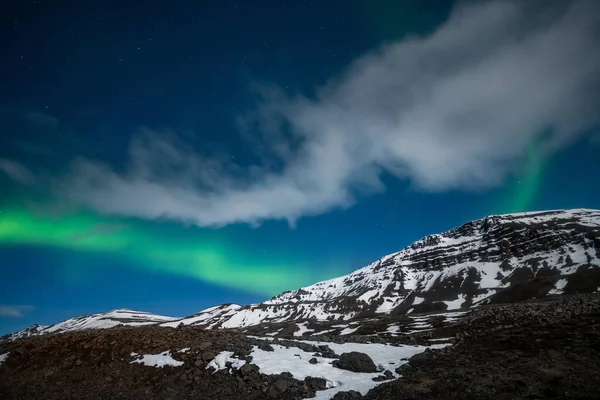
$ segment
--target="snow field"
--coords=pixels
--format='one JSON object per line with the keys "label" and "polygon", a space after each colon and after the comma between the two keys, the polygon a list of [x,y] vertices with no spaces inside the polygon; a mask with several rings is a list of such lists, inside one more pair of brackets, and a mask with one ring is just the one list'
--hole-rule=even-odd
{"label": "snow field", "polygon": [[[315,399],[329,399],[341,391],[355,390],[364,395],[371,389],[383,382],[375,382],[371,379],[378,376],[386,369],[391,371],[397,379],[395,369],[406,362],[402,360],[424,351],[428,346],[394,346],[382,344],[364,344],[350,343],[340,344],[325,342],[302,341],[302,342],[317,345],[328,345],[335,353],[340,354],[347,352],[356,351],[368,354],[381,371],[377,373],[357,373],[336,368],[331,365],[332,359],[317,357],[317,364],[311,364],[307,361],[314,357],[311,352],[306,352],[294,347],[286,348],[280,345],[273,344],[274,352],[262,351],[255,346],[251,354],[253,358],[252,363],[260,367],[260,372],[266,374],[278,374],[284,372],[290,372],[297,380],[302,380],[309,376],[323,378],[328,381],[328,389],[317,392]],[[441,348],[447,344],[432,345],[428,348]]]}

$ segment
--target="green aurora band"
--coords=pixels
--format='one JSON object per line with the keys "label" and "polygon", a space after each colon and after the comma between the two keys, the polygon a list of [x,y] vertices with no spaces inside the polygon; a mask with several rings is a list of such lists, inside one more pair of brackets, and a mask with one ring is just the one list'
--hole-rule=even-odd
{"label": "green aurora band", "polygon": [[[213,235],[208,240],[192,234],[184,237],[156,228],[152,229],[140,222],[132,221],[112,220],[89,213],[79,213],[57,217],[39,216],[26,209],[3,207],[0,217],[0,246],[34,245],[79,252],[109,254],[121,257],[145,268],[158,272],[194,278],[208,283],[234,288],[261,295],[271,296],[287,289],[292,289],[345,273],[339,269],[322,269],[315,274],[304,266],[260,261],[255,255],[232,251],[230,246],[226,246]],[[77,267],[77,274],[85,274],[84,266]],[[65,268],[64,273],[74,273],[73,268]]]}
{"label": "green aurora band", "polygon": [[537,195],[542,184],[544,168],[546,164],[546,157],[541,153],[539,144],[534,140],[528,145],[526,155],[524,168],[521,179],[515,183],[515,188],[511,193],[509,198],[505,200],[501,208],[503,213],[513,213],[531,211]]}

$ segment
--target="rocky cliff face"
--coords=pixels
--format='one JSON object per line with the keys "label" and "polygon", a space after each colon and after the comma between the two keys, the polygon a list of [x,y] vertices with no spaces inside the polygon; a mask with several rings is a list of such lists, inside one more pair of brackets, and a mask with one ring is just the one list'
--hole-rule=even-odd
{"label": "rocky cliff face", "polygon": [[278,295],[260,304],[248,306],[227,305],[210,308],[191,317],[169,322],[165,326],[198,325],[213,328],[244,328],[261,324],[308,320],[339,321],[388,315],[397,315],[435,311],[464,310],[474,306],[493,303],[519,301],[553,295],[594,292],[600,287],[600,211],[583,209],[539,212],[493,216],[471,222],[446,232],[425,237],[402,250],[344,276]]}
{"label": "rocky cliff face", "polygon": [[[281,294],[259,304],[244,306],[229,304],[209,308],[189,317],[178,319],[124,310],[76,318],[48,327],[33,327],[13,335],[8,339],[39,334],[126,325],[157,324],[169,327],[188,325],[210,328],[242,328],[249,332],[266,333],[266,325],[277,336],[301,335],[306,332],[327,331],[337,335],[346,335],[357,331],[352,327],[355,321],[369,321],[372,326],[382,319],[396,320],[406,315],[433,312],[458,311],[485,304],[513,302],[556,295],[595,292],[600,286],[600,211],[577,209],[492,216],[467,223],[444,233],[428,236],[399,251],[347,275]],[[386,325],[382,330],[398,329],[398,325]]]}

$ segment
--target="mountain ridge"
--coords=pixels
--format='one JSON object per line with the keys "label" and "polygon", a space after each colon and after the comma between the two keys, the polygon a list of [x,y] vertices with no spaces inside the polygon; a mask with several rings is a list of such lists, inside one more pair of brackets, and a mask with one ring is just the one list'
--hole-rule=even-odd
{"label": "mountain ridge", "polygon": [[[353,320],[434,312],[465,311],[475,306],[501,302],[520,301],[532,298],[572,293],[586,293],[598,290],[600,283],[600,210],[586,209],[569,209],[494,215],[471,221],[444,232],[425,236],[399,251],[389,254],[370,264],[345,275],[277,295],[261,303],[243,306],[232,304],[213,306],[185,318],[174,318],[123,309],[89,316],[78,317],[47,327],[33,327],[4,337],[4,340],[63,331],[110,327],[118,325],[155,324],[168,327],[188,325],[210,328],[227,328],[248,329],[264,325],[295,324],[291,333],[307,329],[307,323],[324,322],[324,327],[335,333],[334,322],[345,323]],[[338,333],[348,332],[348,324],[342,331],[341,324]]]}

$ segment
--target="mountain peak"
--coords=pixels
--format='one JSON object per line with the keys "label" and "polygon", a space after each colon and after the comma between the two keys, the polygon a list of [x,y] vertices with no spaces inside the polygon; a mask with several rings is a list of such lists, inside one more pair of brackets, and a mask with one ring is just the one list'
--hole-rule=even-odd
{"label": "mountain peak", "polygon": [[[466,310],[484,304],[518,301],[562,294],[595,292],[600,286],[600,210],[572,209],[493,215],[469,222],[445,232],[429,235],[398,251],[345,275],[291,291],[286,291],[259,304],[245,306],[225,304],[208,308],[187,318],[172,318],[126,309],[118,309],[105,313],[78,317],[47,327],[29,328],[9,337],[13,338],[48,333],[126,325],[140,325],[159,324],[163,326],[193,325],[208,328],[247,328],[267,324],[300,323],[304,321],[348,321],[380,316]],[[350,331],[338,329],[340,335]]]}

